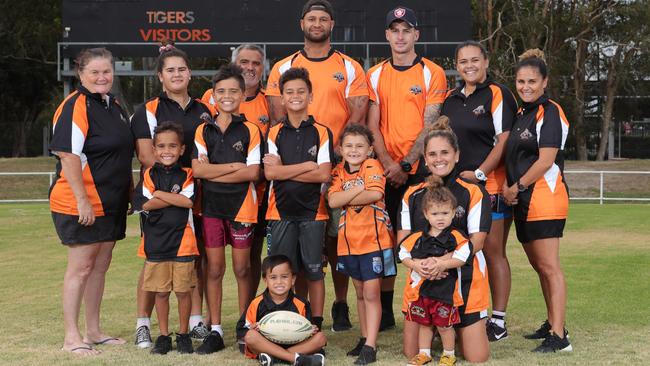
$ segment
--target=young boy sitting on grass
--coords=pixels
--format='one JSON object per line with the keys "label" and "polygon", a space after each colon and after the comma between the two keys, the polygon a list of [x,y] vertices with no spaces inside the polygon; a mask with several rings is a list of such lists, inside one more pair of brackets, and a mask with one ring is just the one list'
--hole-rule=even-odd
{"label": "young boy sitting on grass", "polygon": [[244,339],[246,356],[250,358],[258,358],[261,365],[268,366],[273,365],[277,359],[289,362],[295,365],[324,365],[326,359],[322,353],[318,353],[326,344],[326,335],[313,325],[313,336],[297,344],[287,347],[274,343],[263,336],[259,331],[258,321],[269,313],[282,310],[296,312],[311,321],[311,313],[309,303],[295,295],[292,290],[296,279],[295,271],[289,258],[283,255],[271,255],[264,259],[261,267],[263,280],[267,288],[262,294],[253,299],[245,313],[241,317],[237,324],[237,339]]}
{"label": "young boy sitting on grass", "polygon": [[178,353],[193,353],[193,347],[188,331],[191,308],[191,291],[196,285],[196,275],[194,271],[194,258],[199,255],[193,228],[191,207],[193,206],[194,188],[192,169],[181,167],[178,161],[184,150],[182,127],[167,121],[156,127],[153,141],[156,163],[144,171],[142,180],[135,193],[135,207],[142,208],[142,239],[138,255],[146,257],[142,289],[151,292],[155,292],[155,307],[159,323],[160,333],[151,352],[155,354],[167,354],[173,347],[168,327],[169,305],[169,296],[171,291],[175,292],[178,301],[179,321],[179,332],[176,336],[177,349]]}

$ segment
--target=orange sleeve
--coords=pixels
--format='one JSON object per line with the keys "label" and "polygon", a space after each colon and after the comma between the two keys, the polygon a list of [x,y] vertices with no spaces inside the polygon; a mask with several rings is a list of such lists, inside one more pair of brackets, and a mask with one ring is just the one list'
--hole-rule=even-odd
{"label": "orange sleeve", "polygon": [[278,61],[273,67],[269,74],[266,89],[266,96],[279,96],[281,95],[279,87],[279,80],[281,75],[279,69],[280,63],[283,61]]}
{"label": "orange sleeve", "polygon": [[353,80],[347,97],[364,96],[368,96],[369,94],[368,86],[366,82],[365,72],[359,63],[352,59],[350,59],[355,72],[354,74],[355,76]]}

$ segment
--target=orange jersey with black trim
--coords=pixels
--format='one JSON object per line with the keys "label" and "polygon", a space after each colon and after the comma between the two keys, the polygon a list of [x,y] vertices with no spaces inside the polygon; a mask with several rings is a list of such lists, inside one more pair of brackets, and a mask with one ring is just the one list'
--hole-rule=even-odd
{"label": "orange jersey with black trim", "polygon": [[[486,81],[476,85],[476,89],[468,96],[464,95],[465,85],[463,84],[451,91],[443,104],[441,114],[448,116],[450,120],[450,126],[456,135],[458,140],[460,154],[457,166],[458,171],[473,171],[479,168],[491,152],[496,143],[496,136],[510,131],[517,111],[517,104],[514,96],[510,90],[488,77]],[[487,174],[486,189],[490,194],[501,193],[505,178],[505,166],[502,160],[496,168]]]}
{"label": "orange jersey with black trim", "polygon": [[[401,161],[409,153],[424,125],[424,112],[427,105],[443,103],[447,89],[447,81],[443,69],[432,61],[418,56],[411,66],[396,66],[392,64],[392,60],[387,60],[372,67],[367,74],[367,80],[370,100],[380,108],[380,129],[388,153],[394,161]],[[417,164],[414,164],[413,172],[417,171]]]}
{"label": "orange jersey with black trim", "polygon": [[[49,148],[55,155],[59,152],[71,153],[79,157],[83,185],[95,216],[109,216],[126,213],[128,207],[130,187],[132,183],[131,162],[134,151],[134,143],[129,120],[113,96],[109,94],[104,98],[99,94],[90,92],[82,86],[76,91],[70,94],[58,107],[53,118],[52,137]],[[50,208],[52,212],[70,215],[78,215],[77,202],[60,162],[60,158],[57,156],[56,176],[49,193]]]}
{"label": "orange jersey with black trim", "polygon": [[563,175],[564,163],[563,152],[569,130],[569,123],[560,105],[544,95],[532,103],[524,103],[516,118],[513,128],[506,145],[506,166],[508,185],[513,185],[522,177],[539,158],[539,148],[557,148],[558,151],[554,162],[546,172],[523,192],[518,194],[518,204],[513,207],[513,213],[516,220],[533,221],[567,219],[569,202],[568,189]]}
{"label": "orange jersey with black trim", "polygon": [[[264,137],[268,133],[270,119],[265,90],[260,88],[254,97],[248,97],[240,104],[239,113],[244,115],[246,120],[253,123],[259,127]],[[213,89],[207,89],[200,100],[205,104],[210,105],[213,110],[213,113],[218,111],[218,107],[213,97]]]}
{"label": "orange jersey with black trim", "polygon": [[[199,155],[207,155],[210,164],[244,163],[248,166],[261,164],[261,133],[256,125],[243,119],[243,116],[232,115],[232,120],[224,132],[214,120],[202,124],[196,129],[192,159],[198,159]],[[201,179],[202,189],[202,210],[203,216],[232,220],[243,223],[257,223],[258,199],[254,182],[225,183],[212,181],[207,179]]]}
{"label": "orange jersey with black trim", "polygon": [[359,63],[350,57],[332,49],[326,58],[309,58],[303,50],[297,52],[277,62],[273,67],[269,75],[266,92],[267,96],[280,96],[279,81],[282,74],[291,67],[301,67],[308,70],[310,80],[313,86],[313,100],[309,105],[308,112],[320,123],[330,128],[334,137],[333,142],[336,146],[339,137],[348,121],[350,113],[346,98],[361,96],[369,96],[363,69]]}
{"label": "orange jersey with black trim", "polygon": [[[252,325],[258,322],[267,314],[277,311],[289,311],[297,313],[304,317],[310,321],[312,320],[309,302],[297,296],[291,291],[287,294],[287,298],[282,302],[277,304],[273,301],[267,288],[263,293],[252,300],[248,306],[247,310],[242,314],[236,326],[237,339],[244,339],[244,337]],[[247,358],[256,358],[256,355],[246,347],[245,354]]]}
{"label": "orange jersey with black trim", "polygon": [[[192,210],[188,208],[173,206],[169,206],[164,208],[142,212],[142,236],[138,255],[152,261],[174,260],[179,257],[199,256],[194,229]],[[171,167],[166,167],[158,163],[144,171],[143,178],[134,193],[134,208],[141,210],[143,204],[154,198],[153,192],[160,191],[179,194],[193,200],[195,191],[193,176],[191,168],[183,168],[178,163]]]}
{"label": "orange jersey with black trim", "polygon": [[[297,129],[286,120],[270,128],[267,140],[267,146],[265,150],[270,154],[278,155],[284,165],[298,164],[308,161],[314,161],[319,165],[333,162],[332,133],[327,127],[315,121],[312,115],[306,120],[301,122]],[[274,180],[269,183],[268,209],[266,216],[266,220],[294,220],[298,221],[319,220],[328,220],[328,215],[325,203],[325,183],[306,183],[293,180]]]}
{"label": "orange jersey with black trim", "polygon": [[332,182],[328,194],[345,191],[361,184],[365,190],[380,192],[382,196],[381,200],[365,205],[348,205],[343,208],[339,222],[337,251],[338,255],[362,255],[393,247],[392,228],[389,217],[386,211],[383,197],[385,184],[384,172],[379,161],[372,159],[366,159],[358,171],[350,173],[348,164],[344,162],[337,165],[332,172]]}
{"label": "orange jersey with black trim", "polygon": [[[435,238],[422,231],[411,234],[402,240],[400,245],[399,258],[403,261],[408,258],[415,259],[423,259],[433,257],[440,257],[448,253],[453,252],[452,258],[466,262],[471,258],[472,246],[468,239],[464,236],[459,231],[447,228]],[[446,278],[432,281],[421,277],[416,271],[408,269],[406,285],[404,289],[403,306],[417,300],[421,295],[456,307],[464,305],[461,289],[461,267],[450,271]]]}

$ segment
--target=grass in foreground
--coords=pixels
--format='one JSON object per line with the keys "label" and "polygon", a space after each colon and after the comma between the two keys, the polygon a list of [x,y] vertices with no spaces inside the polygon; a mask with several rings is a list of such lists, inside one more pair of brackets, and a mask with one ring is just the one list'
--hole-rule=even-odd
{"label": "grass in foreground", "polygon": [[[567,325],[575,351],[571,354],[553,355],[537,355],[529,352],[538,342],[524,340],[521,335],[535,328],[546,318],[537,278],[512,234],[509,253],[513,275],[513,285],[508,315],[509,339],[492,345],[492,357],[487,365],[540,365],[646,364],[650,353],[647,337],[650,332],[650,280],[650,253],[646,247],[650,229],[647,224],[649,205],[573,205],[562,246],[562,262],[568,282],[568,304]],[[132,365],[150,364],[165,365],[256,365],[253,361],[245,361],[234,347],[234,326],[238,317],[235,282],[231,272],[227,272],[225,281],[224,324],[228,349],[211,356],[181,356],[173,352],[166,356],[153,356],[132,346],[135,317],[135,288],[142,261],[135,256],[139,232],[136,219],[131,217],[127,239],[117,244],[108,276],[102,313],[104,327],[109,334],[126,338],[130,343],[120,347],[103,346],[103,355],[93,358],[77,358],[59,350],[62,341],[61,286],[66,260],[66,250],[58,243],[47,206],[41,204],[19,205],[0,205],[0,287],[0,306],[6,338],[0,344],[0,364],[99,365],[109,364]],[[328,331],[329,343],[327,349],[328,365],[351,365],[353,360],[344,353],[356,343],[358,327],[348,332],[334,334]],[[379,365],[405,364],[401,351],[401,322],[397,330],[381,333],[379,340]],[[177,322],[174,306],[171,312],[171,329],[175,329]],[[328,279],[327,312],[332,299],[332,289]],[[354,310],[354,294],[351,286],[348,301]],[[396,297],[394,308],[399,309],[400,298]],[[398,284],[403,285],[403,270]],[[158,331],[154,322],[154,337]],[[331,321],[326,317],[326,328]]]}

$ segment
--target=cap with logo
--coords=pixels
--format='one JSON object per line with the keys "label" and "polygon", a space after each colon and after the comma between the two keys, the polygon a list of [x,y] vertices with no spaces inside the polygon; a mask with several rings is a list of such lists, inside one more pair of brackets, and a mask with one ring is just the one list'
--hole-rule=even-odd
{"label": "cap with logo", "polygon": [[387,13],[386,20],[386,28],[389,28],[392,23],[396,21],[403,21],[407,23],[412,27],[417,27],[417,19],[415,13],[412,9],[403,6],[399,6],[391,10]]}

